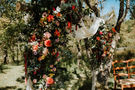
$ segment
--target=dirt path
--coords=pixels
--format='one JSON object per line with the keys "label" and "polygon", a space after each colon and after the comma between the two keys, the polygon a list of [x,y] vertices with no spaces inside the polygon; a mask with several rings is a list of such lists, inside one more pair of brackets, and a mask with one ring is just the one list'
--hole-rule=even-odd
{"label": "dirt path", "polygon": [[25,90],[24,77],[24,73],[23,69],[24,69],[23,65],[16,66],[14,65],[4,65],[4,68],[3,73],[0,73],[0,90]]}

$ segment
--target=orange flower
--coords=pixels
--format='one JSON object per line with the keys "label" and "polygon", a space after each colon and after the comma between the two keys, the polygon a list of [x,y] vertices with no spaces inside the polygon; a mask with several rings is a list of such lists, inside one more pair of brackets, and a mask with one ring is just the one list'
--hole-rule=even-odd
{"label": "orange flower", "polygon": [[30,41],[35,41],[36,39],[36,35],[34,33],[31,37]]}
{"label": "orange flower", "polygon": [[61,13],[59,11],[56,16],[59,17],[61,17]]}
{"label": "orange flower", "polygon": [[54,33],[54,35],[60,37],[60,32],[56,29]]}
{"label": "orange flower", "polygon": [[47,79],[46,83],[49,84],[53,84],[54,82],[53,78],[49,77],[47,77]]}
{"label": "orange flower", "polygon": [[47,17],[48,21],[49,22],[50,22],[54,20],[54,16],[52,15],[50,15]]}
{"label": "orange flower", "polygon": [[45,59],[45,55],[43,55],[39,57],[38,60],[39,61],[44,60]]}
{"label": "orange flower", "polygon": [[100,37],[96,37],[96,38],[99,42],[100,38]]}
{"label": "orange flower", "polygon": [[33,51],[37,51],[38,49],[38,45],[39,44],[35,45],[32,46],[33,50]]}
{"label": "orange flower", "polygon": [[44,40],[44,45],[47,47],[51,47],[52,45],[51,44],[51,40],[46,40],[45,42]]}
{"label": "orange flower", "polygon": [[115,34],[116,31],[115,28],[112,28],[112,30]]}

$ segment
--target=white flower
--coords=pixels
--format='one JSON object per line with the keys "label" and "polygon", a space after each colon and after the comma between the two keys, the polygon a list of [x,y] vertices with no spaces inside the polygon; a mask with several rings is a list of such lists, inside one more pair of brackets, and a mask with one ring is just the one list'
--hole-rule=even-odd
{"label": "white flower", "polygon": [[32,46],[34,45],[37,45],[39,43],[36,41],[34,42],[27,43]]}
{"label": "white flower", "polygon": [[55,11],[53,12],[56,14],[60,12],[61,10],[61,8],[57,6]]}

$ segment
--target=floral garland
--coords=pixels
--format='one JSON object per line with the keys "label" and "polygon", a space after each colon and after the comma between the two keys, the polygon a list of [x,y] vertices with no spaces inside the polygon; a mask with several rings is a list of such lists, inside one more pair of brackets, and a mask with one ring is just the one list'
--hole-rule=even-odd
{"label": "floral garland", "polygon": [[[68,40],[66,35],[71,32],[72,32],[72,25],[76,25],[78,23],[79,17],[79,9],[77,6],[77,4],[72,4],[68,6],[66,6],[66,3],[70,4],[65,0],[61,0],[62,5],[61,6],[67,8],[60,8],[60,6],[52,7],[51,9],[45,8],[45,9],[40,18],[38,28],[35,29],[31,34],[27,47],[26,53],[27,57],[27,61],[25,61],[26,74],[33,82],[33,86],[35,89],[39,88],[42,90],[47,89],[47,88],[55,83],[55,76],[57,72],[57,64],[61,61],[60,58],[60,54],[59,47],[61,46],[65,46]],[[77,20],[73,19],[77,16]]]}
{"label": "floral garland", "polygon": [[[114,36],[116,33],[116,32],[115,28],[111,27],[108,25],[108,28],[106,25],[102,24],[101,25],[98,30],[96,34],[92,37],[92,47],[93,45],[92,50],[92,56],[93,62],[95,62],[98,67],[101,63],[104,63],[109,60],[110,60],[110,59],[113,55],[113,53],[114,49],[112,44],[114,37]],[[93,68],[95,68],[94,66]],[[95,67],[95,64],[94,65]]]}

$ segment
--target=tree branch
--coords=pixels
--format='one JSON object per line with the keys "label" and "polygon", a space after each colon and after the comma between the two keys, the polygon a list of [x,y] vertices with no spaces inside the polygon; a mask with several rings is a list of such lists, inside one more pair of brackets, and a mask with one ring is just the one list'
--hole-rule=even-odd
{"label": "tree branch", "polygon": [[[90,4],[90,0],[85,0],[85,2],[88,6],[91,10],[92,9],[97,17],[100,17],[100,13],[98,8],[96,7],[97,5],[96,4],[99,2],[95,3],[95,5],[93,5]],[[95,2],[96,2],[96,1],[95,0]]]}
{"label": "tree branch", "polygon": [[115,27],[116,31],[119,32],[120,32],[121,23],[123,22],[128,12],[130,5],[130,0],[128,0],[126,1],[126,5],[125,14],[124,11],[124,0],[120,0],[120,5],[119,14],[116,26]]}

